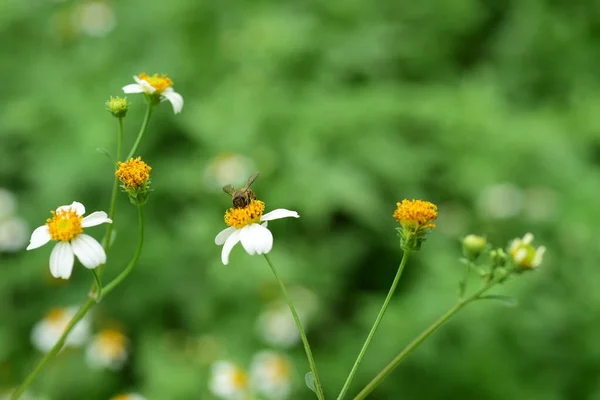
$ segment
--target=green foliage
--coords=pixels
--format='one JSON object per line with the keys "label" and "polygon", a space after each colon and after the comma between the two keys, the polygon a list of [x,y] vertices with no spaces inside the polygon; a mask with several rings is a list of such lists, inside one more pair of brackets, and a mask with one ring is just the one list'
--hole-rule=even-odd
{"label": "green foliage", "polygon": [[[0,39],[3,106],[0,110],[0,186],[13,190],[19,199],[19,212],[35,229],[57,206],[81,200],[89,211],[108,209],[113,170],[97,147],[114,155],[117,121],[103,108],[139,72],[167,72],[186,101],[181,115],[174,116],[169,104],[162,104],[154,114],[139,152],[152,167],[153,190],[146,208],[146,246],[134,273],[91,312],[96,329],[118,320],[131,340],[132,357],[123,373],[88,371],[81,349],[64,351],[31,389],[55,399],[103,399],[132,388],[153,400],[208,398],[209,364],[222,357],[248,366],[253,353],[267,347],[255,333],[256,319],[276,285],[264,260],[234,249],[229,266],[223,266],[213,237],[224,227],[222,215],[232,200],[204,178],[215,156],[227,151],[252,158],[261,175],[252,188],[268,207],[297,210],[302,218],[272,223],[275,244],[271,255],[286,282],[305,286],[319,295],[319,314],[307,329],[328,399],[335,398],[377,313],[401,257],[392,214],[397,200],[419,198],[439,205],[438,227],[407,267],[397,293],[351,387],[352,396],[398,352],[455,301],[457,283],[462,275],[460,239],[469,233],[483,234],[497,248],[529,231],[549,249],[541,269],[508,282],[497,293],[518,299],[519,307],[509,308],[492,301],[472,304],[413,353],[374,394],[373,399],[600,399],[599,291],[598,208],[600,148],[597,133],[600,128],[596,2],[524,1],[520,2],[327,0],[286,2],[238,0],[215,2],[188,0],[111,2],[117,26],[105,36],[93,37],[73,26],[81,2],[0,2]],[[48,248],[0,256],[0,387],[16,386],[39,358],[29,339],[31,328],[50,307],[82,303],[89,289],[92,275],[76,265],[72,279],[61,285],[48,277]],[[125,266],[136,247],[136,210],[122,194],[114,226],[117,233],[104,278],[114,278]],[[508,182],[518,189],[515,213],[496,219],[483,199],[491,186]],[[303,381],[308,368],[301,345],[289,351],[295,367],[293,400],[315,398]],[[144,112],[143,96],[127,96],[131,106],[125,120],[125,150],[132,145]],[[211,345],[191,345],[210,336]],[[91,234],[100,239],[103,229],[94,227]]]}

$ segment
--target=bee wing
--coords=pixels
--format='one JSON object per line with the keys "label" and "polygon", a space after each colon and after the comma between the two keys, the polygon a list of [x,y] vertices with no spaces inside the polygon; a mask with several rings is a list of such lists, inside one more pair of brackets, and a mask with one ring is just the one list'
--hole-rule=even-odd
{"label": "bee wing", "polygon": [[223,186],[223,188],[222,188],[225,193],[232,195],[235,191],[234,187],[230,184]]}
{"label": "bee wing", "polygon": [[258,177],[259,176],[259,172],[257,172],[250,176],[244,189],[248,189]]}

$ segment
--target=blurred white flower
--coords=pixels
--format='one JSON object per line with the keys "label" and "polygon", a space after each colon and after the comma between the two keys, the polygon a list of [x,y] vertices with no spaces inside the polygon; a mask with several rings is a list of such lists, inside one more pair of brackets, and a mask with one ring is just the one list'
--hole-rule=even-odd
{"label": "blurred white flower", "polygon": [[211,367],[211,375],[209,383],[209,389],[214,396],[226,400],[244,400],[249,398],[249,384],[248,377],[245,371],[232,362],[226,361],[216,361]]}
{"label": "blurred white flower", "polygon": [[251,159],[236,153],[221,153],[212,159],[208,167],[205,172],[205,180],[207,185],[215,190],[221,191],[223,186],[231,184],[235,187],[242,186],[246,181],[249,175],[256,169]]}
{"label": "blurred white flower", "polygon": [[[65,330],[68,324],[77,312],[78,307],[71,307],[67,308],[55,308],[49,311],[42,320],[33,327],[31,338],[33,345],[41,352],[48,352],[56,343]],[[85,316],[72,330],[65,341],[65,347],[78,347],[84,344],[88,340],[90,333],[90,322]]]}
{"label": "blurred white flower", "polygon": [[135,393],[129,393],[127,394],[121,394],[113,397],[109,400],[145,400],[147,399],[143,396],[139,394]]}
{"label": "blurred white flower", "polygon": [[117,370],[121,368],[128,358],[128,338],[122,333],[115,329],[106,329],[101,331],[93,337],[86,350],[86,360],[91,368],[100,369],[104,368],[108,369]]}
{"label": "blurred white flower", "polygon": [[145,73],[142,73],[138,76],[133,76],[136,83],[127,85],[121,89],[126,93],[143,93],[150,96],[157,96],[162,101],[169,101],[172,105],[174,113],[177,114],[181,112],[184,104],[184,101],[182,96],[174,91],[172,80],[164,74],[161,75],[155,74],[151,76]]}
{"label": "blurred white flower", "polygon": [[289,360],[285,355],[269,350],[265,350],[254,355],[250,370],[251,384],[254,391],[270,400],[282,400],[288,397],[291,389],[292,377],[292,366]]}
{"label": "blurred white flower", "polygon": [[0,187],[0,220],[10,217],[16,212],[17,206],[17,202],[16,198],[14,194],[8,190]]}
{"label": "blurred white flower", "polygon": [[[272,346],[280,348],[289,348],[299,343],[301,338],[291,313],[286,303],[282,300],[276,300],[266,305],[264,309],[259,315],[256,326],[258,335],[264,342]],[[315,313],[318,309],[319,298],[311,291],[301,286],[292,286],[290,289],[290,295],[295,303],[298,315],[305,329],[308,329]]]}
{"label": "blurred white flower", "polygon": [[509,183],[495,185],[488,187],[481,192],[477,201],[477,205],[480,213],[486,217],[496,219],[504,219],[516,216],[520,213],[523,207],[524,197],[522,191],[514,185]]}
{"label": "blurred white flower", "polygon": [[106,1],[88,1],[84,2],[79,6],[74,9],[73,16],[73,23],[76,28],[87,35],[95,37],[102,37],[113,31],[116,25],[116,19],[114,11]]}
{"label": "blurred white flower", "polygon": [[[300,342],[300,335],[296,326],[294,320],[290,311],[286,304],[278,302],[266,308],[259,316],[257,322],[257,328],[258,334],[266,343],[276,347],[289,348]],[[303,318],[299,315],[303,325],[306,328]]]}
{"label": "blurred white flower", "polygon": [[543,256],[546,250],[545,246],[541,246],[536,249],[531,245],[535,237],[530,233],[526,233],[522,239],[518,238],[514,239],[509,246],[509,253],[511,256],[514,263],[525,269],[531,269],[540,265],[543,259]]}
{"label": "blurred white flower", "polygon": [[106,253],[98,241],[92,237],[83,233],[83,228],[91,227],[106,223],[112,223],[105,212],[99,211],[93,213],[84,218],[85,208],[81,203],[73,202],[72,204],[59,207],[53,214],[52,218],[48,219],[46,224],[35,229],[31,236],[30,243],[26,250],[38,248],[53,240],[58,242],[51,252],[49,265],[52,277],[67,279],[71,276],[75,255],[83,266],[89,269],[93,269],[106,262]]}
{"label": "blurred white flower", "polygon": [[16,217],[12,217],[5,219],[0,219],[0,252],[15,252],[24,249],[27,242],[29,230],[27,223],[22,218]]}
{"label": "blurred white flower", "polygon": [[263,215],[265,206],[262,201],[252,200],[245,208],[230,208],[225,215],[225,222],[229,227],[220,232],[215,239],[215,244],[223,246],[221,257],[224,265],[229,264],[229,257],[231,250],[239,241],[249,255],[269,253],[272,248],[273,242],[273,237],[271,232],[267,228],[267,221],[290,217],[299,218],[298,212],[285,209],[277,209]]}

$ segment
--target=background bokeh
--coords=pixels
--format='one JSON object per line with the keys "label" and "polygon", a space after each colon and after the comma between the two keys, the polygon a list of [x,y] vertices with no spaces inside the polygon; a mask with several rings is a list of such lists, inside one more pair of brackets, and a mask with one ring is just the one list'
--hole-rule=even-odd
{"label": "background bokeh", "polygon": [[[546,0],[502,1],[313,0],[284,2],[272,0],[62,1],[0,0],[1,99],[0,116],[0,186],[16,196],[19,222],[3,240],[14,239],[24,220],[31,232],[58,206],[81,200],[90,211],[108,209],[113,166],[95,148],[115,149],[116,120],[104,110],[104,102],[140,72],[167,72],[186,101],[182,114],[175,116],[167,102],[156,111],[139,153],[152,165],[154,191],[146,208],[147,242],[139,264],[128,280],[92,311],[93,329],[118,324],[131,340],[131,358],[121,372],[101,372],[88,368],[81,349],[65,350],[32,387],[32,392],[61,400],[104,400],[121,391],[136,390],[152,400],[212,399],[207,388],[211,363],[224,358],[246,367],[256,351],[272,347],[260,334],[260,314],[280,295],[264,259],[235,248],[229,267],[222,266],[214,237],[224,226],[222,217],[231,200],[219,190],[223,182],[241,183],[255,169],[262,173],[254,188],[270,209],[282,207],[299,211],[301,219],[280,220],[270,225],[276,239],[272,257],[287,282],[307,293],[316,309],[307,325],[328,398],[335,398],[394,276],[401,255],[392,214],[397,200],[419,198],[439,204],[440,222],[421,252],[412,258],[387,315],[350,391],[354,395],[412,338],[454,303],[461,270],[459,237],[471,232],[484,234],[498,247],[530,230],[549,249],[541,269],[512,280],[496,291],[519,299],[516,309],[485,301],[468,307],[406,360],[370,398],[377,399],[600,399],[600,356],[599,233],[600,153],[599,2]],[[93,277],[77,264],[71,281],[52,280],[48,270],[49,247],[30,252],[6,245],[0,257],[0,390],[16,386],[41,355],[31,345],[30,331],[51,307],[79,304],[85,297]],[[108,278],[116,275],[132,255],[136,238],[136,210],[122,194],[115,224],[117,236],[106,270]],[[308,367],[300,344],[282,349],[294,361],[293,399],[313,399],[303,380]],[[129,95],[133,105],[125,121],[125,148],[132,144],[144,112],[143,98]],[[95,227],[91,233],[99,239],[105,230]]]}

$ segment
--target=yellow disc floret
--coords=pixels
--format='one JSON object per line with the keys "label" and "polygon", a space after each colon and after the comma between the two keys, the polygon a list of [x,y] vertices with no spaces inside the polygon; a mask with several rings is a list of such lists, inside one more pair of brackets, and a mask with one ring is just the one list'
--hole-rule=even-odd
{"label": "yellow disc floret", "polygon": [[231,208],[226,211],[224,218],[225,222],[228,226],[238,228],[238,229],[251,224],[260,222],[260,218],[262,217],[265,207],[264,202],[253,199],[246,207],[240,208]]}
{"label": "yellow disc floret", "polygon": [[143,80],[149,83],[156,91],[159,94],[166,89],[173,86],[173,83],[171,79],[166,76],[168,75],[162,74],[160,75],[156,73],[151,76],[145,73],[141,73],[138,77]]}
{"label": "yellow disc floret", "polygon": [[126,348],[127,340],[125,336],[119,331],[114,329],[106,329],[98,334],[98,344],[100,349],[102,353],[113,359],[117,358],[125,352]]}
{"label": "yellow disc floret", "polygon": [[417,229],[422,228],[433,228],[436,226],[431,223],[437,219],[437,206],[430,202],[419,200],[410,200],[404,199],[403,201],[397,203],[397,208],[392,216],[405,227],[413,227]]}
{"label": "yellow disc floret", "polygon": [[46,314],[45,319],[48,322],[55,325],[61,324],[67,317],[67,314],[64,308],[53,308]]}
{"label": "yellow disc floret", "polygon": [[141,156],[134,159],[133,158],[126,162],[118,162],[117,164],[118,168],[115,174],[123,184],[124,188],[136,189],[142,187],[147,183],[150,176],[151,167],[141,160]]}
{"label": "yellow disc floret", "polygon": [[75,210],[70,208],[57,211],[51,211],[54,217],[47,219],[47,224],[52,240],[59,241],[69,241],[77,235],[83,233],[82,222],[82,217],[77,214]]}

